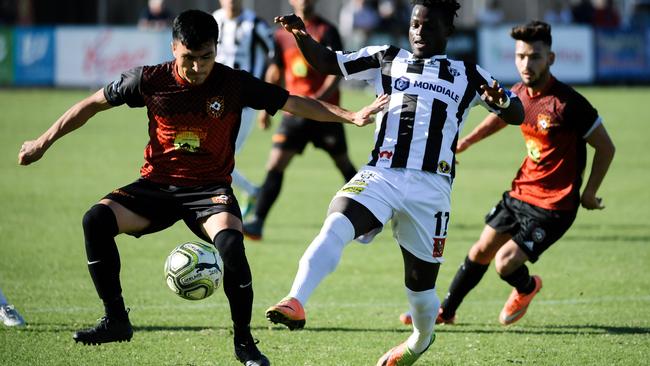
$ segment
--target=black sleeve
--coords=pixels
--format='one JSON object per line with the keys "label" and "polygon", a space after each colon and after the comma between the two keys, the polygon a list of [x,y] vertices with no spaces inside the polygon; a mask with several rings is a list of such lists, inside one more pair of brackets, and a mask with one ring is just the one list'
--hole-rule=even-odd
{"label": "black sleeve", "polygon": [[574,125],[578,135],[585,136],[589,130],[591,130],[594,125],[598,120],[599,116],[598,112],[585,97],[573,89],[573,91],[566,108],[566,118]]}
{"label": "black sleeve", "polygon": [[112,82],[105,86],[104,91],[104,95],[110,105],[114,106],[118,106],[126,103],[130,107],[141,107],[145,106],[144,100],[141,93],[141,83],[143,67],[136,67],[122,73],[119,79]]}
{"label": "black sleeve", "polygon": [[323,36],[323,37],[320,43],[329,48],[333,51],[341,51],[343,48],[342,41],[338,31],[332,24]]}
{"label": "black sleeve", "polygon": [[246,72],[240,72],[242,84],[242,96],[244,105],[257,110],[266,110],[269,114],[273,115],[286,104],[290,93],[282,87],[269,83],[263,81],[254,77]]}

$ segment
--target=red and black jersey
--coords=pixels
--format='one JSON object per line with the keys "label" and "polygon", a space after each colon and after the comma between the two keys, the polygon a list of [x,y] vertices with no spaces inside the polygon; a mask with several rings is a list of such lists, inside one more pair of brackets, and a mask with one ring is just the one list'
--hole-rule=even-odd
{"label": "red and black jersey", "polygon": [[[313,97],[316,92],[320,89],[327,75],[321,73],[312,68],[303,56],[296,43],[294,36],[285,30],[281,28],[275,32],[276,49],[274,62],[280,66],[284,74],[285,86],[292,94]],[[340,36],[338,32],[334,26],[319,16],[315,16],[311,19],[304,22],[308,33],[318,42],[334,51],[338,51],[342,49],[342,44]],[[338,90],[324,101],[337,105],[339,104],[340,94]]]}
{"label": "red and black jersey", "polygon": [[163,64],[134,68],[122,74],[121,78],[104,87],[104,94],[110,105],[117,106],[125,103],[131,107],[147,107],[149,141],[144,151],[145,162],[140,171],[142,177],[157,183],[181,186],[189,186],[231,182],[230,175],[234,167],[234,154],[235,142],[240,126],[241,112],[243,107],[265,110],[274,115],[286,102],[289,93],[282,88],[259,80],[244,72],[216,63],[206,81],[200,85],[190,85],[177,74],[175,63],[171,61]]}
{"label": "red and black jersey", "polygon": [[586,138],[601,122],[598,113],[586,99],[571,87],[552,77],[542,92],[538,95],[531,97],[522,83],[516,84],[512,89],[519,97],[525,109],[525,120],[520,126],[526,145],[528,153],[512,183],[511,196],[533,205],[550,210],[576,210],[579,204],[579,192],[586,163]]}

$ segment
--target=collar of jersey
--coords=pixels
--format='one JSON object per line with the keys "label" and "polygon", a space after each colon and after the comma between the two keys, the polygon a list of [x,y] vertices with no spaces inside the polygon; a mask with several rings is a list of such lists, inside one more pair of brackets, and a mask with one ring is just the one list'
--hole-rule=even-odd
{"label": "collar of jersey", "polygon": [[409,56],[408,60],[410,61],[414,61],[418,60],[427,61],[431,60],[432,61],[443,59],[447,59],[447,55],[446,54],[440,55],[436,55],[426,58],[415,58],[412,53],[409,52]]}

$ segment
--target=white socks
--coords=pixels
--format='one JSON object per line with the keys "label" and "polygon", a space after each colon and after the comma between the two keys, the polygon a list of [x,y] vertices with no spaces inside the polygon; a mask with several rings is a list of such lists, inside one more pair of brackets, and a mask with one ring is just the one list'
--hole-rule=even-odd
{"label": "white socks", "polygon": [[296,298],[304,306],[314,290],[327,275],[334,271],[338,264],[343,250],[347,244],[354,239],[355,230],[352,224],[346,216],[340,213],[336,212],[329,215],[326,219],[319,233],[306,250],[299,263],[299,267],[292,286],[289,296]]}
{"label": "white socks", "polygon": [[435,321],[440,305],[440,301],[437,295],[435,288],[429,290],[417,292],[405,288],[410,307],[410,312],[412,317],[413,333],[407,340],[407,344],[410,349],[417,353],[422,353],[429,346],[434,330]]}

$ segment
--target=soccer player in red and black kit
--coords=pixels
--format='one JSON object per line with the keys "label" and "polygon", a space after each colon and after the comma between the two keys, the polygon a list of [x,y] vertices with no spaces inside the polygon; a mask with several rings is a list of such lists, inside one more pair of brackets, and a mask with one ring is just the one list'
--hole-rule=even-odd
{"label": "soccer player in red and black kit", "polygon": [[[531,301],[542,287],[541,276],[531,276],[525,263],[529,261],[533,263],[571,227],[580,205],[588,210],[603,209],[602,200],[596,196],[614,155],[615,148],[597,112],[585,98],[569,86],[556,79],[550,72],[555,56],[551,50],[552,38],[550,25],[539,21],[533,21],[525,25],[514,27],[510,33],[515,42],[515,62],[522,81],[512,88],[522,101],[525,109],[525,120],[520,126],[528,153],[514,179],[510,191],[504,193],[502,199],[486,216],[486,225],[477,242],[471,247],[465,260],[458,270],[439,311],[437,323],[454,323],[456,311],[464,298],[480,281],[492,260],[496,258],[496,271],[502,279],[514,288],[499,316],[500,324],[509,325],[523,317]],[[460,152],[501,129],[507,125],[497,115],[491,114],[468,135],[458,142],[456,151]],[[586,143],[595,149],[590,175],[581,195],[580,190],[587,157]],[[403,314],[401,318],[405,323],[409,322],[408,314]]]}
{"label": "soccer player in red and black kit", "polygon": [[147,107],[149,137],[140,179],[110,193],[88,210],[83,219],[83,225],[89,272],[105,308],[105,315],[95,327],[76,331],[74,341],[91,344],[130,340],[133,332],[121,293],[119,254],[114,237],[121,233],[139,236],[163,230],[181,219],[200,238],[214,243],[224,261],[224,290],[229,302],[234,330],[235,354],[238,360],[249,366],[269,365],[269,361],[258,349],[250,331],[253,296],[251,271],[244,250],[240,209],[230,185],[235,145],[243,107],[263,109],[272,114],[280,109],[317,120],[347,122],[362,125],[369,123],[373,114],[383,107],[387,98],[378,98],[372,105],[354,113],[320,101],[291,95],[284,89],[257,79],[249,74],[214,62],[219,29],[212,15],[196,10],[187,10],[174,19],[172,30],[173,61],[153,66],[137,67],[126,72],[117,80],[71,107],[38,139],[24,142],[19,153],[18,162],[24,166],[37,161],[56,140],[86,123],[96,113],[124,104],[133,107]]}
{"label": "soccer player in red and black kit", "polygon": [[[352,178],[357,172],[349,157],[344,129],[341,124],[321,124],[306,118],[285,113],[278,131],[273,136],[273,147],[269,155],[266,168],[267,174],[259,192],[253,217],[244,223],[244,234],[251,239],[259,241],[262,237],[264,222],[272,206],[280,194],[284,173],[294,156],[302,153],[309,142],[327,152],[346,181]],[[284,86],[293,94],[307,96],[338,105],[340,97],[339,86],[340,76],[323,74],[311,67],[302,55],[292,35],[282,29],[278,29],[275,34],[276,50],[274,59],[266,73],[266,81],[276,84],[284,82]],[[297,15],[304,19],[307,30],[319,43],[333,50],[342,50],[342,44],[339,33],[334,26],[315,13],[315,0],[288,0]],[[269,115],[262,111],[259,116],[261,126],[265,128],[269,127]]]}

